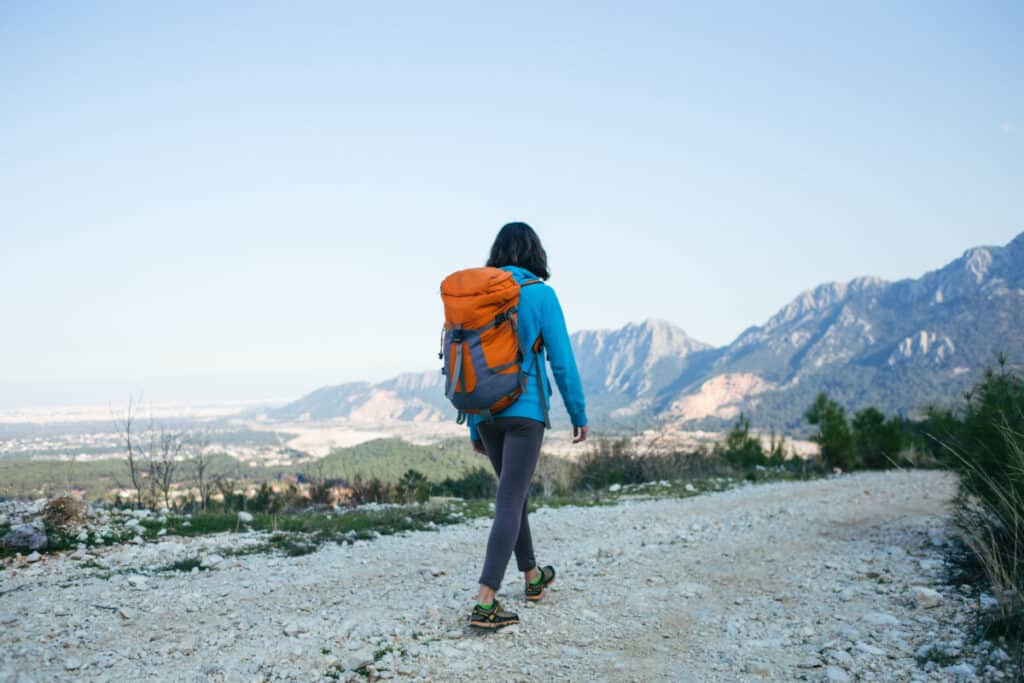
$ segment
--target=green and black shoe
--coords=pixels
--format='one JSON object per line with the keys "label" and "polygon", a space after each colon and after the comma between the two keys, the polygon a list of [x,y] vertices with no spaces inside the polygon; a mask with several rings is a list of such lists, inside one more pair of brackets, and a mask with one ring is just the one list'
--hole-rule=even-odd
{"label": "green and black shoe", "polygon": [[540,573],[535,582],[527,581],[525,591],[526,599],[530,601],[539,601],[543,596],[545,589],[554,582],[556,573],[554,568],[549,565],[540,569]]}
{"label": "green and black shoe", "polygon": [[496,629],[519,623],[518,615],[504,610],[499,601],[495,599],[488,609],[477,603],[472,612],[470,618],[470,626],[488,629]]}

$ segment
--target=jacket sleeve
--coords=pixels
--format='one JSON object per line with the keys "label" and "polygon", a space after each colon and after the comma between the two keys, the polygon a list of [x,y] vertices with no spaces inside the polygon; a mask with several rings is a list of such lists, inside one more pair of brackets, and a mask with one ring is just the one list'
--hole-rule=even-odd
{"label": "jacket sleeve", "polygon": [[548,295],[545,299],[541,319],[541,332],[554,377],[574,427],[587,425],[585,401],[582,385],[561,306],[554,290],[548,287]]}

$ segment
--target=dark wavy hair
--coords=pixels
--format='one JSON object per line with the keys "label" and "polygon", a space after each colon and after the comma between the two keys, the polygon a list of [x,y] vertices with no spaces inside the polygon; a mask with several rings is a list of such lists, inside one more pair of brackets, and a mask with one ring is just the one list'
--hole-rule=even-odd
{"label": "dark wavy hair", "polygon": [[542,280],[550,279],[550,274],[547,263],[547,255],[538,236],[531,226],[522,222],[512,222],[503,226],[495,239],[486,265],[490,267],[501,267],[511,265],[519,266],[529,271]]}

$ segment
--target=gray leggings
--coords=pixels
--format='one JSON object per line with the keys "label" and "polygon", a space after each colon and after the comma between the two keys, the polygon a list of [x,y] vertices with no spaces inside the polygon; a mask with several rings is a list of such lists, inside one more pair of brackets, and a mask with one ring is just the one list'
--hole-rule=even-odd
{"label": "gray leggings", "polygon": [[527,502],[531,479],[538,461],[545,428],[544,423],[533,419],[518,417],[498,418],[492,421],[478,424],[477,428],[493,468],[499,479],[496,498],[494,520],[488,541],[485,560],[479,583],[495,590],[499,589],[511,555],[514,550],[519,570],[524,572],[534,568],[536,564],[527,513]]}

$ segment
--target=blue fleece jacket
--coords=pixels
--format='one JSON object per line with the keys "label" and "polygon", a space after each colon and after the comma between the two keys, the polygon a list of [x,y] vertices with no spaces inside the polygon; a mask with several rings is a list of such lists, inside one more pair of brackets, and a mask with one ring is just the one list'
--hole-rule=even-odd
{"label": "blue fleece jacket", "polygon": [[[499,417],[524,417],[543,421],[545,417],[537,384],[536,364],[538,356],[532,353],[530,346],[539,335],[543,336],[544,347],[540,354],[545,395],[549,406],[552,390],[543,359],[545,353],[573,425],[586,426],[587,422],[584,394],[562,309],[554,290],[544,282],[521,288],[518,321],[520,338],[524,348],[524,370],[528,376],[526,389],[512,405],[494,416]],[[516,266],[505,266],[504,270],[511,272],[518,283],[538,279],[530,271]],[[484,418],[470,414],[468,421],[471,440],[478,440],[477,424]]]}

